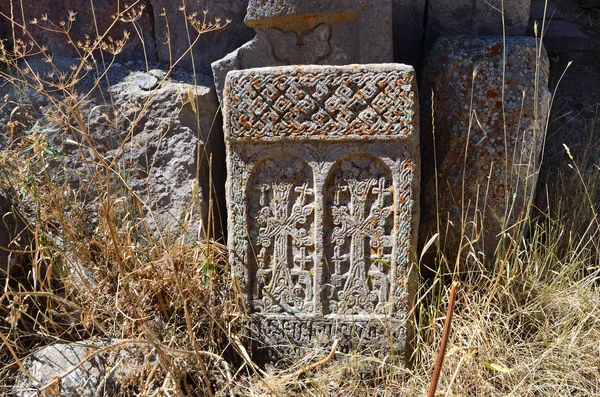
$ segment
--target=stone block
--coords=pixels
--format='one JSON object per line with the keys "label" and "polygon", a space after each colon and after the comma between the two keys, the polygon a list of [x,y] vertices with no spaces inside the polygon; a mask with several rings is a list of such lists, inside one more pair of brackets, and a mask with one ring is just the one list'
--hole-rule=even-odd
{"label": "stone block", "polygon": [[249,0],[246,24],[256,30],[256,37],[222,59],[213,63],[212,68],[218,95],[221,99],[222,89],[228,71],[269,66],[304,64],[340,65],[355,63],[381,63],[393,61],[392,37],[392,0],[341,0],[337,1],[319,0],[309,2],[302,0]]}
{"label": "stone block", "polygon": [[543,1],[532,1],[530,9],[530,20],[537,20],[541,22],[545,17],[545,20],[564,20],[564,14],[554,4]]}
{"label": "stone block", "polygon": [[[117,21],[115,25],[106,36],[116,40],[124,39],[124,31],[130,32],[130,37],[122,51],[118,55],[118,60],[132,60],[141,57],[145,48],[149,60],[156,59],[156,48],[153,35],[153,28],[148,10],[139,4],[132,7],[126,6],[123,2],[111,1],[96,1],[92,3],[86,0],[56,1],[52,0],[30,1],[8,0],[0,0],[0,12],[6,16],[14,15],[15,22],[21,25],[25,24],[28,31],[40,46],[45,46],[51,56],[81,57],[80,48],[76,48],[78,42],[85,43],[86,37],[93,41],[98,35],[96,31],[96,22],[99,34],[103,35],[114,21],[114,16],[121,12],[126,12],[123,16],[135,21],[139,31],[129,22]],[[15,26],[13,31],[11,20],[0,17],[3,21],[7,38],[12,38],[14,30],[15,39],[20,39],[27,43],[31,41],[30,37],[20,28]],[[69,26],[69,35],[58,32],[60,23],[64,23],[65,30]],[[74,12],[75,21],[69,22],[69,12]],[[32,52],[37,53],[40,49],[34,48]],[[43,15],[47,15],[47,21],[43,20]],[[37,18],[37,25],[31,22]],[[107,53],[108,59],[112,56]],[[68,44],[71,39],[73,44]]]}
{"label": "stone block", "polygon": [[[204,19],[203,9],[207,11],[206,22],[213,22],[219,17],[223,23],[227,18],[231,21],[228,25],[217,31],[202,34],[196,44],[192,47],[194,64],[197,72],[211,74],[211,63],[223,57],[243,44],[252,39],[254,32],[244,24],[248,0],[186,0],[186,6],[185,13],[180,9],[182,2],[167,0],[148,0],[152,6],[155,25],[158,57],[162,62],[176,61],[186,52],[198,34],[186,21],[185,15],[190,16],[197,12],[195,19]],[[192,56],[188,53],[178,64],[188,69],[192,68]]]}
{"label": "stone block", "polygon": [[[148,361],[155,363],[157,359],[147,347],[122,345],[113,349],[108,349],[110,344],[119,344],[119,340],[92,340],[70,343],[57,343],[43,348],[29,355],[23,359],[23,366],[34,379],[28,377],[20,371],[15,383],[12,388],[12,395],[16,397],[33,397],[41,395],[59,395],[63,397],[79,397],[112,396],[119,395],[122,390],[123,383],[127,384],[140,376],[141,370]],[[55,387],[45,387],[52,385],[52,381],[57,383]]]}
{"label": "stone block", "polygon": [[[423,89],[427,94],[423,97],[424,116],[422,142],[424,190],[420,236],[422,244],[438,230],[448,249],[457,247],[463,225],[468,238],[489,257],[493,254],[504,228],[513,225],[525,209],[534,192],[539,164],[539,157],[544,141],[550,94],[547,87],[549,64],[546,54],[533,37],[506,38],[506,64],[503,68],[503,38],[462,37],[439,38],[425,61]],[[431,110],[431,91],[435,94]],[[437,216],[441,222],[439,231],[437,227]],[[431,112],[435,120],[433,126]]]}
{"label": "stone block", "polygon": [[416,291],[412,262],[418,226],[420,169],[418,107],[415,74],[412,67],[398,64],[272,67],[229,72],[224,92],[224,108],[228,169],[227,193],[228,207],[228,245],[234,278],[239,282],[249,310],[260,333],[255,338],[274,348],[315,347],[339,338],[339,350],[376,354],[393,349],[402,357],[410,332],[408,314]]}
{"label": "stone block", "polygon": [[412,65],[416,67],[420,65],[422,61],[425,10],[426,6],[426,0],[393,0],[393,27],[394,61],[400,63]]}
{"label": "stone block", "polygon": [[[123,156],[131,172],[128,181],[131,188],[146,203],[145,212],[146,229],[158,237],[158,232],[165,238],[171,239],[183,235],[190,237],[203,236],[198,231],[210,226],[216,229],[212,237],[220,237],[220,225],[214,225],[209,218],[209,204],[214,199],[214,211],[221,207],[221,199],[224,195],[224,160],[221,166],[225,151],[215,89],[206,76],[196,75],[196,85],[191,77],[180,80],[173,78],[164,79],[165,71],[153,70],[149,73],[139,72],[131,73],[110,88],[115,108],[119,109],[118,118],[120,129],[132,135],[123,145]],[[160,82],[150,91],[144,83],[149,77],[153,77]],[[213,156],[212,178],[209,167],[209,158]]]}
{"label": "stone block", "polygon": [[[592,43],[590,37],[584,33],[572,24],[563,20],[553,20],[547,22],[542,40],[545,48],[549,53],[558,55],[564,59],[569,59],[578,60],[592,49]],[[534,21],[530,21],[528,28],[528,34],[534,37],[535,33],[533,25]],[[541,33],[541,20],[538,26],[538,38]]]}
{"label": "stone block", "polygon": [[502,36],[503,31],[502,4],[504,4],[504,24],[507,36],[521,36],[525,34],[526,29],[530,14],[530,0],[458,0],[454,1],[442,0],[428,0],[427,5],[426,36],[426,44],[429,49],[437,37],[442,36],[470,35],[477,36]]}

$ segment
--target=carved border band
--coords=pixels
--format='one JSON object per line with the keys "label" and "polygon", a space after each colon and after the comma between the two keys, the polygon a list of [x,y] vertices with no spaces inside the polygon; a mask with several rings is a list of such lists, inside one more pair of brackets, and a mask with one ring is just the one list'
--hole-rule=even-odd
{"label": "carved border band", "polygon": [[360,137],[364,139],[375,139],[389,137],[405,137],[415,133],[414,116],[415,92],[412,85],[413,75],[404,69],[390,68],[391,64],[375,65],[356,65],[337,67],[306,66],[301,68],[295,67],[283,67],[284,73],[271,73],[275,68],[254,69],[228,73],[224,96],[229,98],[228,123],[228,140],[313,140],[352,139]]}

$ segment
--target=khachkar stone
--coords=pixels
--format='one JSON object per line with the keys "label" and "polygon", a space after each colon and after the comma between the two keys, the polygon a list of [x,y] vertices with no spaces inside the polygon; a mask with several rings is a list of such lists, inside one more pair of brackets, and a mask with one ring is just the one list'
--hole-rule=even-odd
{"label": "khachkar stone", "polygon": [[225,77],[229,71],[269,66],[308,64],[337,65],[345,65],[355,63],[384,63],[393,61],[392,36],[392,0],[346,0],[324,1],[289,0],[249,0],[245,23],[256,31],[256,37],[222,59],[213,63],[212,67],[217,93],[221,97]]}
{"label": "khachkar stone", "polygon": [[261,334],[255,338],[274,348],[330,346],[335,337],[339,340],[339,350],[378,353],[393,351],[402,356],[409,336],[408,316],[415,290],[412,258],[416,242],[420,173],[418,104],[413,67],[397,64],[374,65],[273,67],[229,72],[224,91],[224,113],[228,168],[227,196],[230,261],[236,281],[240,283],[249,310]]}
{"label": "khachkar stone", "polygon": [[422,245],[437,232],[441,241],[446,244],[447,253],[456,252],[464,225],[465,236],[460,244],[470,243],[490,259],[505,231],[510,234],[513,226],[526,212],[535,189],[549,106],[548,76],[549,66],[547,55],[535,38],[487,38],[463,37],[439,38],[426,59],[423,83],[423,113],[424,119],[422,136],[423,174],[424,185],[420,234]]}

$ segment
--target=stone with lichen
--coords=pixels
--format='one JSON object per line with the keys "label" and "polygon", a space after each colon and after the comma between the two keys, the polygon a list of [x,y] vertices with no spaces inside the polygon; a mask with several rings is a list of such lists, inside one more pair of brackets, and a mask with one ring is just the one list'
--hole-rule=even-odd
{"label": "stone with lichen", "polygon": [[440,232],[440,239],[455,250],[465,224],[463,244],[468,240],[489,257],[493,254],[503,232],[525,214],[535,188],[540,154],[544,140],[550,95],[547,86],[549,65],[546,52],[534,38],[508,38],[504,46],[502,38],[487,38],[461,36],[439,38],[426,59],[423,86],[423,122],[422,145],[424,190],[420,239],[423,245],[435,232]]}

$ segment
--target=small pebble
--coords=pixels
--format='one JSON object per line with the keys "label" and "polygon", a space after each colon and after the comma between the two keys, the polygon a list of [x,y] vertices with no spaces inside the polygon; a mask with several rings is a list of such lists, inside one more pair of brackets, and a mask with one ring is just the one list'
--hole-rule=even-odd
{"label": "small pebble", "polygon": [[114,68],[118,68],[122,67],[122,64],[116,62],[112,64],[113,69]]}
{"label": "small pebble", "polygon": [[149,91],[157,87],[158,83],[158,79],[154,76],[146,74],[140,77],[139,77],[137,81],[138,85],[141,89]]}

